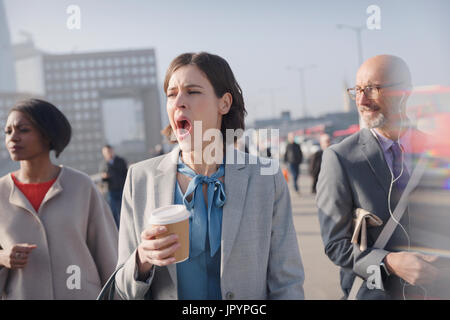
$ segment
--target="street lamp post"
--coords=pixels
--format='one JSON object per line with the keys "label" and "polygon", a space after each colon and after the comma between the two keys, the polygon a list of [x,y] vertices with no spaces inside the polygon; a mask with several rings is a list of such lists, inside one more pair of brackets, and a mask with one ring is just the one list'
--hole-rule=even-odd
{"label": "street lamp post", "polygon": [[346,28],[354,31],[356,35],[357,46],[358,50],[358,57],[359,67],[363,62],[362,41],[362,31],[366,29],[365,28],[364,26],[357,27],[343,24],[338,24],[335,26],[339,29],[343,29]]}
{"label": "street lamp post", "polygon": [[301,67],[297,67],[289,66],[286,68],[289,70],[296,70],[299,74],[300,86],[300,90],[302,98],[302,103],[303,117],[307,119],[308,113],[307,104],[306,93],[305,78],[304,74],[305,70],[310,68],[314,68],[318,67],[314,64],[313,64]]}
{"label": "street lamp post", "polygon": [[[363,61],[362,42],[362,37],[361,35],[363,30],[365,30],[365,26],[356,27],[342,24],[335,25],[338,29],[342,29],[346,28],[354,31],[356,35],[357,44],[358,52],[358,59],[359,65],[358,63],[358,68],[362,65]],[[361,128],[365,127],[364,126],[364,123],[359,115],[359,123]]]}
{"label": "street lamp post", "polygon": [[264,89],[260,89],[260,92],[266,93],[271,96],[270,97],[271,114],[272,118],[275,118],[276,116],[277,107],[276,96],[275,97],[276,91],[278,91],[284,88],[266,88]]}

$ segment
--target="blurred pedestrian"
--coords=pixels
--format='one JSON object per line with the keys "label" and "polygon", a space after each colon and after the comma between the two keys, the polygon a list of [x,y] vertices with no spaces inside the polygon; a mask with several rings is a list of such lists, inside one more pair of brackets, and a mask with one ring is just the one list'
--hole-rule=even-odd
{"label": "blurred pedestrian", "polygon": [[320,145],[321,149],[314,153],[309,160],[310,161],[309,166],[309,172],[313,180],[311,192],[314,194],[316,193],[316,187],[318,178],[320,171],[322,159],[322,155],[324,150],[329,147],[330,143],[330,136],[327,134],[322,134],[320,137]]}
{"label": "blurred pedestrian", "polygon": [[105,145],[102,149],[102,153],[104,160],[101,165],[100,170],[102,179],[107,185],[107,200],[112,212],[117,228],[119,228],[120,222],[120,215],[122,196],[123,189],[127,173],[127,164],[125,160],[115,154],[113,147],[109,145]]}
{"label": "blurred pedestrian", "polygon": [[292,178],[294,188],[297,193],[301,193],[298,185],[298,180],[300,173],[300,166],[303,160],[303,154],[300,145],[294,141],[295,137],[293,133],[288,133],[288,143],[286,147],[284,158],[284,162],[286,162]]}
{"label": "blurred pedestrian", "polygon": [[108,206],[90,177],[83,173],[68,167],[54,165],[50,159],[50,151],[54,150],[57,158],[69,143],[71,136],[71,127],[65,116],[54,106],[46,101],[32,99],[17,103],[9,113],[5,129],[5,143],[12,159],[20,162],[20,169],[0,178],[0,295],[5,299],[95,299],[114,269],[117,259],[117,231]]}
{"label": "blurred pedestrian", "polygon": [[[124,263],[115,276],[117,293],[124,299],[302,299],[304,274],[292,217],[290,198],[286,183],[280,171],[270,175],[261,174],[261,162],[244,161],[252,156],[235,149],[233,140],[227,141],[226,129],[244,129],[245,108],[242,93],[227,62],[221,57],[207,53],[187,54],[179,55],[171,64],[166,75],[164,89],[167,96],[167,110],[170,124],[164,131],[167,137],[174,137],[178,145],[167,155],[138,163],[130,167],[124,192],[122,217],[119,244],[119,266]],[[189,259],[175,265],[172,256],[179,246],[177,238],[166,233],[166,228],[151,227],[146,224],[153,209],[170,204],[184,204],[190,212],[190,248]],[[224,159],[204,159],[206,147],[213,148],[217,153],[227,149],[227,158],[237,156],[238,164],[233,160],[224,164]],[[206,131],[222,134],[223,139],[216,139],[211,143],[203,141],[197,144],[192,140]],[[194,126],[194,121],[201,122],[200,126]],[[199,161],[194,161],[197,155],[201,155]]]}
{"label": "blurred pedestrian", "polygon": [[272,158],[271,147],[269,144],[268,146],[262,149],[259,156],[262,157],[268,158]]}
{"label": "blurred pedestrian", "polygon": [[160,156],[164,154],[163,146],[161,144],[157,144],[155,147],[154,157]]}

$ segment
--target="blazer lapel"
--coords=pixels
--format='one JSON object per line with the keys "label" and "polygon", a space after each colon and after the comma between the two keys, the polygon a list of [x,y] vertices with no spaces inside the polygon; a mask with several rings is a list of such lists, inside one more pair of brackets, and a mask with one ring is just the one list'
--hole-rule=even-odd
{"label": "blazer lapel", "polygon": [[227,262],[234,244],[236,236],[238,232],[243,211],[245,200],[249,176],[248,167],[243,159],[240,159],[239,154],[242,158],[243,153],[237,152],[238,156],[238,164],[225,164],[225,185],[226,201],[223,208],[222,229],[222,250],[221,273],[223,273],[223,269]]}
{"label": "blazer lapel", "polygon": [[389,192],[389,186],[391,182],[391,178],[390,171],[385,159],[382,149],[377,140],[368,129],[363,129],[360,133],[360,137],[359,142],[361,145],[361,149],[363,153],[369,164],[369,165],[380,184],[383,188],[387,195]]}
{"label": "blazer lapel", "polygon": [[[247,190],[249,175],[246,165],[241,153],[238,153],[238,164],[225,164],[225,182],[226,202],[223,208],[222,229],[222,246],[221,274],[229,257],[239,228],[245,202],[246,193],[241,190]],[[174,198],[174,190],[176,179],[177,165],[180,149],[177,145],[160,163],[158,167],[159,172],[155,177],[155,208],[167,205],[173,204]],[[177,281],[176,264],[166,266],[172,279],[177,289]],[[239,188],[234,187],[239,185]]]}
{"label": "blazer lapel", "polygon": [[155,208],[173,204],[177,169],[177,165],[180,148],[177,145],[173,150],[162,159],[157,168],[158,172],[155,176]]}
{"label": "blazer lapel", "polygon": [[[177,165],[180,149],[177,144],[172,151],[163,158],[157,168],[158,172],[155,176],[155,209],[163,206],[172,205],[174,201],[174,191],[176,181]],[[171,265],[167,266],[170,276],[175,285],[175,288],[177,288],[177,281],[176,264]]]}

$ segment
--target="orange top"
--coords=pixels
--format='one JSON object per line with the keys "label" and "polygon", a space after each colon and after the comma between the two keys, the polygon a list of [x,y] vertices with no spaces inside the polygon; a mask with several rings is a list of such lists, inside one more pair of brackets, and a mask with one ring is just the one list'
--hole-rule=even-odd
{"label": "orange top", "polygon": [[46,194],[50,188],[56,180],[56,178],[50,181],[41,183],[23,183],[17,180],[13,173],[10,174],[15,184],[19,189],[26,197],[34,208],[37,213],[40,206]]}

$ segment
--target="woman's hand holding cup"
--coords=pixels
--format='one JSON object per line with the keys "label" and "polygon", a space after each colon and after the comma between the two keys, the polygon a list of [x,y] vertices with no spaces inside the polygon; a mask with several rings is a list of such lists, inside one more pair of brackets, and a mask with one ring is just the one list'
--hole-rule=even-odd
{"label": "woman's hand holding cup", "polygon": [[138,280],[148,279],[152,265],[162,266],[166,266],[176,262],[174,255],[175,251],[180,247],[180,243],[178,241],[178,236],[175,234],[169,234],[162,236],[163,234],[167,232],[167,227],[163,226],[156,226],[152,225],[141,233],[141,242],[138,247],[137,252]]}

